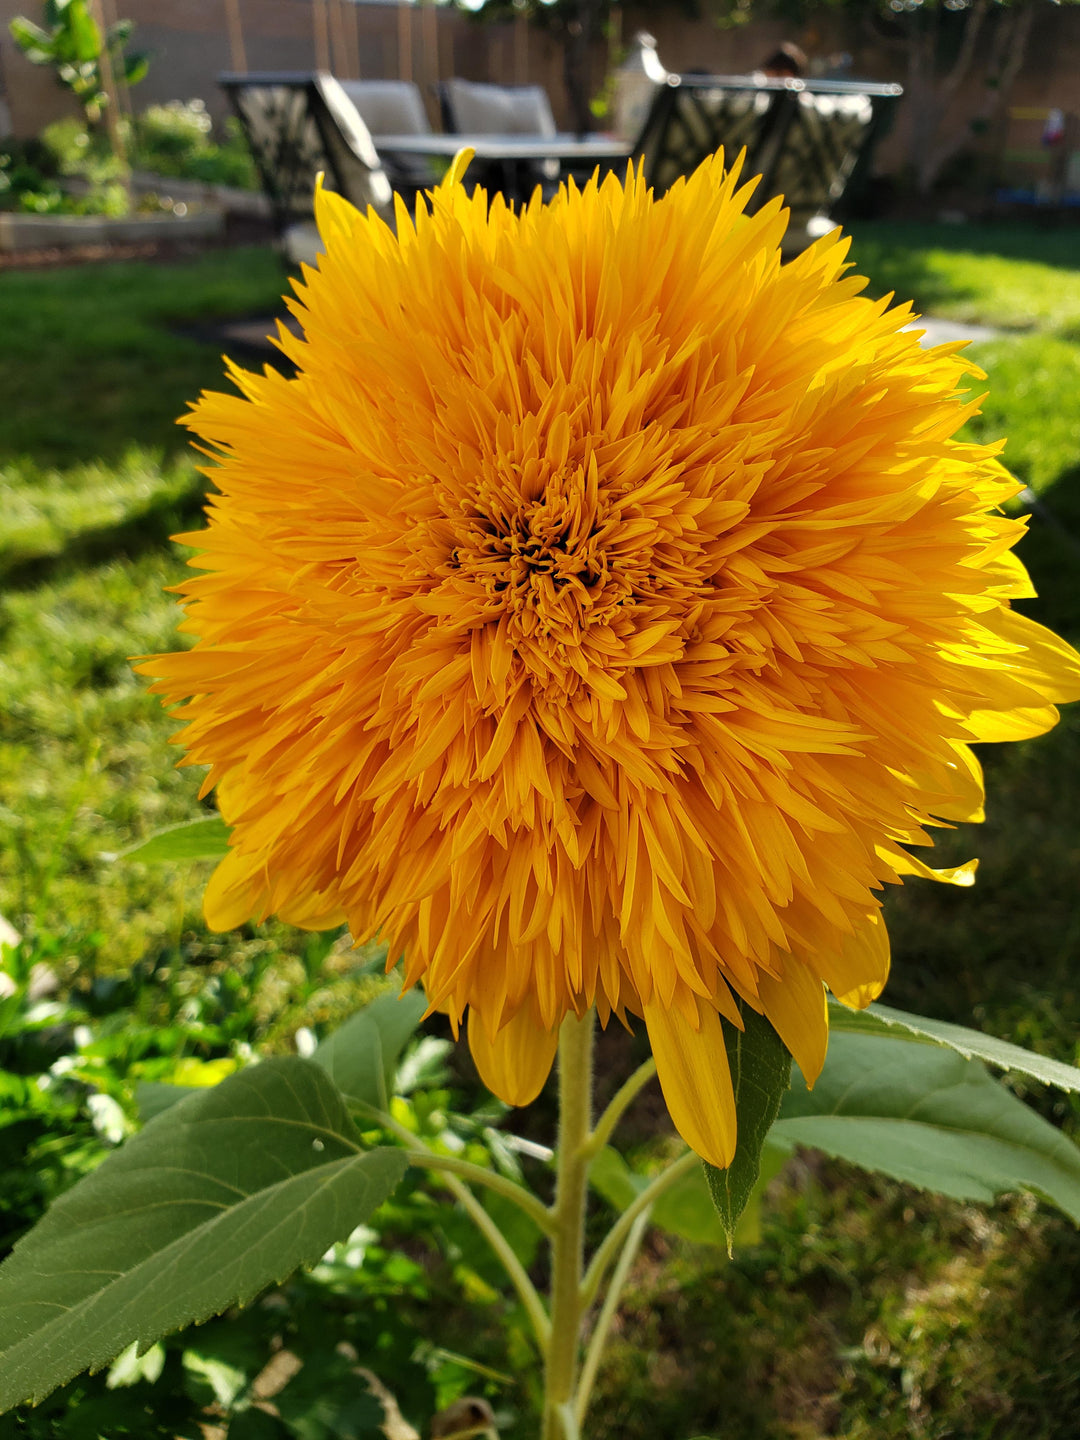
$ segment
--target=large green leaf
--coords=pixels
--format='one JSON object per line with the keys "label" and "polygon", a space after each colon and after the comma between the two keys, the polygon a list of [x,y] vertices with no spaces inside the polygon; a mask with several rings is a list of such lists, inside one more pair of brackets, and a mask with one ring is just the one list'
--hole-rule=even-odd
{"label": "large green leaf", "polygon": [[199,1093],[202,1087],[146,1081],[138,1083],[135,1088],[135,1100],[141,1122],[145,1125],[162,1113],[191,1095]]}
{"label": "large green leaf", "polygon": [[749,1202],[759,1178],[762,1148],[790,1082],[791,1056],[770,1023],[747,1006],[740,1005],[745,1027],[742,1032],[725,1022],[724,1031],[735,1098],[738,1133],[736,1152],[731,1164],[724,1171],[705,1163],[704,1171],[715,1207],[725,1231],[730,1252],[739,1218]]}
{"label": "large green leaf", "polygon": [[0,1268],[0,1410],[44,1396],[85,1368],[99,1368],[134,1342],[147,1346],[170,1332],[246,1301],[302,1264],[312,1263],[372,1213],[395,1189],[407,1165],[405,1153],[391,1149],[363,1150],[343,1098],[320,1067],[299,1058],[271,1060],[249,1068],[169,1109],[58,1200]]}
{"label": "large green leaf", "polygon": [[145,840],[121,852],[113,858],[150,864],[222,858],[227,852],[230,829],[219,816],[208,816],[167,827]]}
{"label": "large green leaf", "polygon": [[812,1092],[798,1076],[783,1103],[773,1133],[777,1139],[798,1142],[914,1185],[964,1200],[989,1201],[1002,1192],[1027,1189],[1044,1196],[1080,1223],[1080,1149],[997,1082],[980,1063],[944,1047],[893,1035],[841,1033],[832,1035],[826,1065]]}
{"label": "large green leaf", "polygon": [[1011,1043],[965,1027],[924,1017],[877,1004],[856,1012],[833,1001],[830,1007],[830,1030],[889,1035],[899,1030],[923,1038],[926,1042],[945,1045],[968,1058],[977,1058],[1000,1068],[1016,1071],[1068,1091],[1080,1091],[1080,1068],[1042,1056]]}
{"label": "large green leaf", "polygon": [[325,1069],[341,1092],[352,1100],[385,1111],[391,1094],[398,1057],[417,1027],[427,1007],[426,999],[419,990],[413,989],[400,996],[394,991],[384,993],[347,1021],[318,1046],[311,1058]]}

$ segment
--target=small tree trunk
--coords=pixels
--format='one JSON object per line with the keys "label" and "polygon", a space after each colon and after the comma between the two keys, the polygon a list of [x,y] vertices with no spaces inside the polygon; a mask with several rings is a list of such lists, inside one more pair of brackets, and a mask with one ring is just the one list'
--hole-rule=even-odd
{"label": "small tree trunk", "polygon": [[977,129],[987,129],[1002,112],[1025,57],[1038,0],[1024,0],[998,16],[994,38],[983,72],[984,100],[966,125],[942,133],[947,109],[970,71],[980,30],[989,8],[988,0],[981,0],[970,10],[958,59],[950,73],[935,84],[931,67],[910,96],[914,114],[910,152],[918,193],[928,195],[947,164],[967,147]]}
{"label": "small tree trunk", "polygon": [[121,172],[120,181],[127,195],[128,208],[131,209],[130,167],[125,139],[122,128],[118,87],[109,49],[102,0],[91,0],[91,12],[101,34],[102,47],[98,60],[101,88],[105,96],[104,123],[110,147],[119,164]]}
{"label": "small tree trunk", "polygon": [[564,39],[564,76],[574,129],[580,135],[592,129],[591,100],[590,53],[591,42],[597,34],[602,0],[580,0],[575,13],[567,18]]}

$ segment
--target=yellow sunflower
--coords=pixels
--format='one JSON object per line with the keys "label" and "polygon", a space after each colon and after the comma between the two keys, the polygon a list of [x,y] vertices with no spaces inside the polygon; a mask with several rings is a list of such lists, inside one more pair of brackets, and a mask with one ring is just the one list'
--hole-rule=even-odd
{"label": "yellow sunflower", "polygon": [[296,289],[304,337],[280,336],[297,374],[229,372],[241,395],[203,394],[188,420],[217,455],[206,530],[185,537],[203,574],[182,585],[195,648],[145,664],[166,704],[181,701],[187,762],[206,765],[233,840],[205,895],[208,923],[222,929],[273,913],[301,927],[347,923],[358,942],[380,932],[434,1006],[463,1021],[483,1079],[510,1104],[527,1103],[545,1082],[567,1012],[644,1017],[672,1120],[693,1149],[718,1166],[731,1161],[737,1126],[720,1020],[742,1024],[735,997],[767,1016],[812,1083],[825,1059],[826,987],[847,1004],[865,1006],[884,986],[890,957],[878,892],[910,873],[968,885],[975,866],[933,872],[906,847],[929,844],[926,825],[982,818],[983,787],[970,742],[1030,737],[1055,723],[1054,701],[1080,696],[1080,656],[1009,605],[1033,591],[1011,549],[1023,528],[999,508],[1018,488],[988,447],[953,438],[979,403],[960,387],[978,371],[948,344],[923,353],[903,308],[861,297],[864,280],[844,274],[848,242],[835,232],[782,266],[780,201],[746,217],[747,185],[716,156],[656,201],[638,172],[566,189],[517,213],[462,186],[463,156],[414,220],[399,206],[396,232],[324,191],[316,203],[326,254]]}

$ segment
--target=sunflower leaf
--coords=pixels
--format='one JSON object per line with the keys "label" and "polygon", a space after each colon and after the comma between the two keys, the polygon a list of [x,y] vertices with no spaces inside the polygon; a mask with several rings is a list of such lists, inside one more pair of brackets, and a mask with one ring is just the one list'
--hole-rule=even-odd
{"label": "sunflower leaf", "polygon": [[1025,1189],[1046,1198],[1080,1224],[1080,1148],[991,1077],[982,1064],[941,1045],[906,1036],[839,1032],[831,1037],[826,1064],[812,1092],[798,1076],[783,1103],[772,1133],[776,1139],[800,1143],[916,1186],[967,1201],[991,1202],[1000,1193]]}
{"label": "sunflower leaf", "polygon": [[84,1369],[98,1369],[136,1342],[143,1349],[170,1332],[252,1299],[260,1290],[320,1256],[373,1212],[394,1191],[406,1168],[405,1152],[386,1149],[364,1151],[340,1093],[320,1067],[299,1058],[267,1060],[185,1099],[157,1118],[57,1201],[0,1268],[0,1410],[43,1397]]}
{"label": "sunflower leaf", "polygon": [[161,1082],[147,1082],[138,1082],[135,1088],[135,1101],[141,1123],[145,1125],[162,1113],[191,1095],[204,1091],[206,1087],[199,1087]]}
{"label": "sunflower leaf", "polygon": [[768,1021],[747,1006],[741,1005],[745,1028],[742,1032],[725,1022],[724,1032],[735,1098],[738,1138],[735,1155],[727,1169],[721,1170],[703,1161],[708,1187],[726,1236],[729,1255],[732,1250],[737,1224],[757,1185],[761,1168],[761,1152],[790,1082],[791,1056]]}
{"label": "sunflower leaf", "polygon": [[219,816],[208,816],[164,828],[145,840],[109,858],[151,864],[222,858],[227,854],[230,829]]}
{"label": "sunflower leaf", "polygon": [[1063,1090],[1075,1092],[1080,1091],[1080,1068],[1038,1054],[1011,1043],[969,1028],[875,1004],[862,1011],[855,1011],[834,1002],[829,1006],[831,1032],[846,1031],[883,1035],[895,1034],[900,1030],[923,1039],[925,1043],[945,1045],[967,1058],[976,1058],[1002,1069],[1012,1070]]}
{"label": "sunflower leaf", "polygon": [[331,1076],[338,1089],[351,1100],[385,1111],[391,1094],[398,1059],[428,1006],[422,991],[413,989],[399,996],[394,990],[383,993],[319,1044],[311,1058]]}

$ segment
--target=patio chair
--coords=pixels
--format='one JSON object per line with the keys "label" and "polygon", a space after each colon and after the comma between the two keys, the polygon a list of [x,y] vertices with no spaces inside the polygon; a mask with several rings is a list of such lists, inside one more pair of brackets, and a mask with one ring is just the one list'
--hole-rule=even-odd
{"label": "patio chair", "polygon": [[[439,83],[437,90],[445,130],[451,134],[510,135],[531,135],[553,138],[558,132],[547,91],[539,85],[510,86],[473,82],[455,77]],[[526,201],[538,183],[546,191],[553,190],[561,172],[558,161],[542,160],[510,168],[491,161],[484,165],[474,162],[469,176],[490,190],[501,190],[509,200]]]}
{"label": "patio chair", "polygon": [[644,159],[645,175],[657,194],[662,194],[681,176],[690,174],[702,160],[722,145],[731,160],[746,148],[745,175],[763,176],[747,209],[751,214],[773,196],[782,194],[792,214],[784,244],[785,253],[794,254],[832,227],[844,201],[867,176],[873,148],[892,118],[903,89],[897,85],[837,81],[755,80],[749,77],[671,76],[656,95],[634,154]]}
{"label": "patio chair", "polygon": [[373,139],[393,188],[406,193],[429,188],[438,182],[438,175],[428,160],[423,157],[386,152],[378,143],[382,135],[423,135],[432,132],[420,90],[414,82],[389,80],[342,80],[338,83],[356,109]]}
{"label": "patio chair", "polygon": [[393,224],[392,187],[366,126],[339,82],[326,73],[263,72],[242,75],[229,73],[218,78],[244,131],[264,189],[272,205],[276,229],[289,260],[313,262],[319,251],[318,236],[312,221],[315,178],[321,170],[327,188],[338,191],[361,210],[371,207],[389,223]]}

